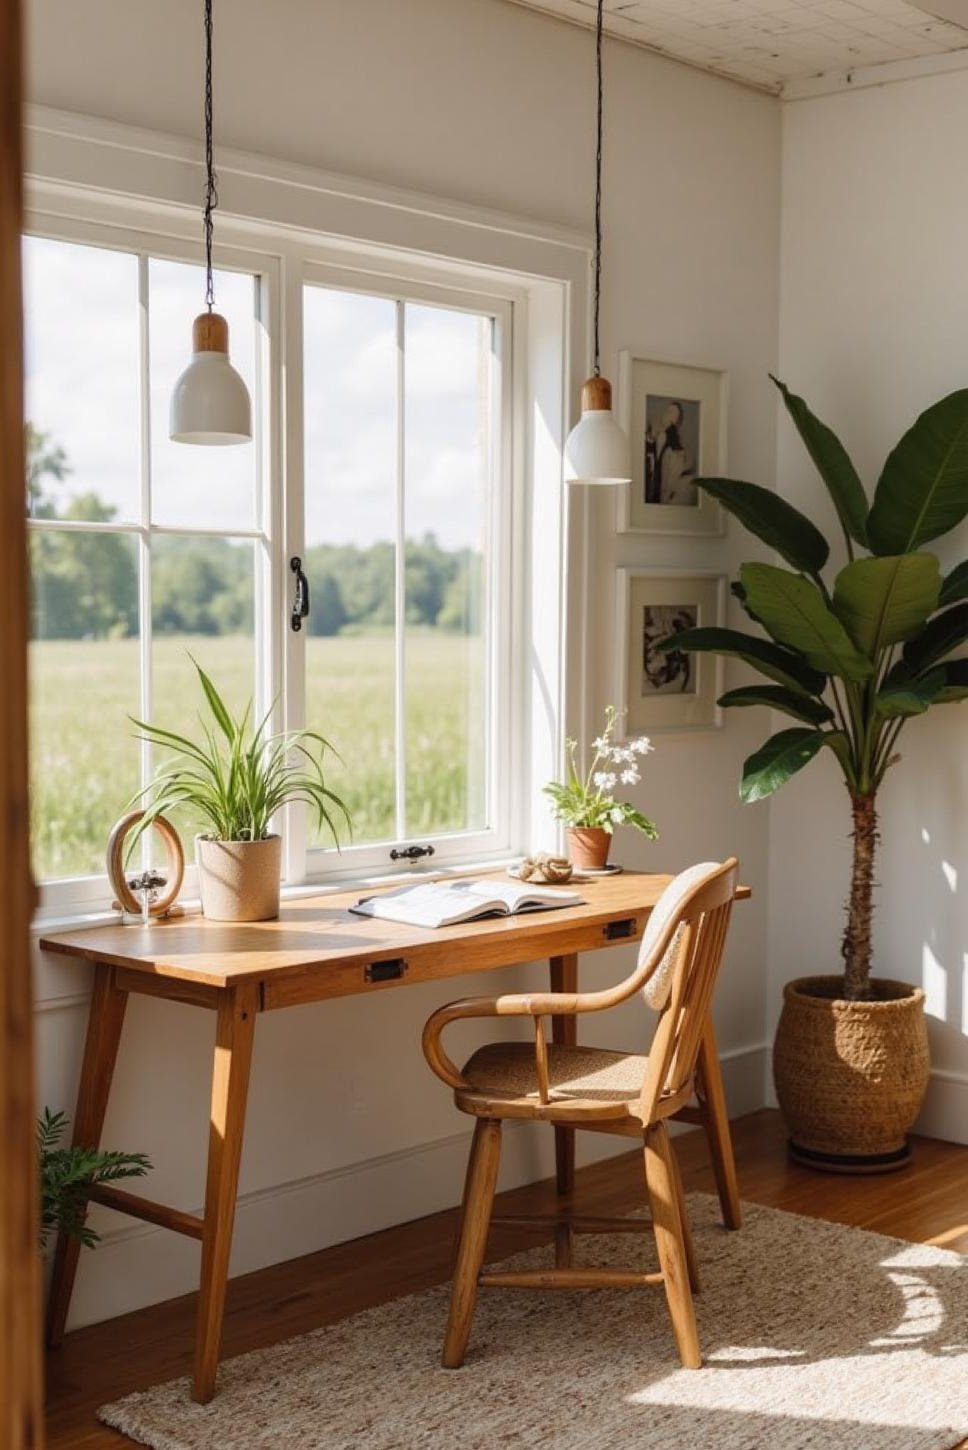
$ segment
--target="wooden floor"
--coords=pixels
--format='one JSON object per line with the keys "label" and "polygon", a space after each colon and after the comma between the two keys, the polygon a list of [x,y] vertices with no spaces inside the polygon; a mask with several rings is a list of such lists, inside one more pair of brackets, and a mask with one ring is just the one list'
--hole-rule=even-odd
{"label": "wooden floor", "polygon": [[[918,1139],[913,1165],[902,1173],[864,1179],[818,1174],[787,1162],[778,1114],[764,1111],[736,1121],[733,1132],[743,1199],[968,1253],[968,1147]],[[235,1279],[230,1283],[224,1349],[226,1357],[278,1342],[402,1294],[421,1290],[448,1277],[455,1214],[448,1211]],[[106,1450],[133,1443],[97,1423],[94,1409],[106,1400],[188,1373],[195,1297],[191,1295],[72,1333],[48,1361],[48,1445],[51,1450]],[[640,1155],[632,1154],[580,1171],[574,1199],[588,1214],[624,1214],[643,1202]],[[676,1139],[686,1189],[713,1190],[701,1133],[694,1132]],[[500,1195],[497,1212],[546,1212],[556,1199],[550,1181]],[[491,1257],[537,1242],[535,1235],[504,1229],[492,1234]]]}

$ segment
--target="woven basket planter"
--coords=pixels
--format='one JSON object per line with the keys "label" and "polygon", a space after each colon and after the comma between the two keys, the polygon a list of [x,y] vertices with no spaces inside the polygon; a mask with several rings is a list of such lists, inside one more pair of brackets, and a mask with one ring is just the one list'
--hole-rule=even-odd
{"label": "woven basket planter", "polygon": [[843,1000],[841,977],[810,977],[787,983],[772,1061],[777,1097],[790,1133],[790,1150],[797,1159],[826,1170],[846,1172],[879,1172],[902,1166],[909,1157],[907,1136],[919,1112],[928,1083],[929,1057],[923,991],[907,984],[888,980],[873,981],[874,1000],[859,1002]]}

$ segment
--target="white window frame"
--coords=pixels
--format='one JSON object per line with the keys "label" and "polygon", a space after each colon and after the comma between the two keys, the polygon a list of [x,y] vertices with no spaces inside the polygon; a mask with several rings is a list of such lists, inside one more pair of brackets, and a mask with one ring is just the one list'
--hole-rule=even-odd
{"label": "white window frame", "polygon": [[[216,270],[240,272],[253,278],[257,288],[255,386],[252,403],[256,439],[254,521],[250,527],[227,528],[155,523],[150,516],[151,481],[148,337],[151,310],[147,307],[148,266],[150,258],[204,264],[204,251],[198,246],[124,228],[27,214],[23,235],[135,255],[138,261],[140,486],[138,519],[103,522],[27,519],[28,533],[77,531],[113,534],[136,540],[138,555],[139,613],[139,715],[149,720],[153,712],[152,619],[151,567],[153,540],[160,537],[230,539],[253,544],[253,641],[254,659],[253,694],[257,716],[263,715],[279,691],[281,672],[269,636],[272,621],[274,540],[282,534],[275,489],[269,485],[273,434],[272,339],[278,329],[280,268],[276,257],[239,247],[218,247],[212,251]],[[58,916],[75,911],[100,911],[112,906],[106,873],[53,878],[39,882],[41,914]],[[185,895],[192,899],[198,894],[195,863],[186,859]],[[144,782],[152,766],[151,746],[141,743],[141,775]]]}
{"label": "white window frame", "polygon": [[[507,745],[499,788],[508,796],[504,831],[431,864],[480,864],[559,839],[539,789],[562,764],[564,734],[583,734],[588,704],[584,590],[566,588],[566,578],[587,579],[588,502],[561,488],[561,449],[587,362],[590,241],[581,235],[240,153],[223,152],[219,159],[223,206],[217,223],[216,266],[258,271],[268,279],[272,308],[266,355],[265,530],[266,577],[261,635],[269,649],[259,663],[269,696],[281,691],[278,724],[295,723],[303,704],[296,689],[299,644],[287,627],[288,559],[297,549],[296,511],[283,495],[303,486],[301,298],[306,279],[341,274],[358,290],[384,289],[453,303],[459,296],[500,316],[514,385],[503,375],[502,401],[513,505],[504,522],[511,549],[493,552],[511,566],[511,588],[500,595],[513,639],[507,664],[511,682],[502,702]],[[27,230],[84,243],[100,237],[105,245],[199,262],[198,149],[191,142],[28,106]],[[390,862],[369,860],[364,849],[312,878],[296,810],[287,824],[286,889],[369,878],[376,866],[387,875]],[[42,917],[74,920],[110,909],[104,877],[49,883],[43,890]],[[191,870],[182,896],[194,895]]]}
{"label": "white window frame", "polygon": [[[515,466],[515,398],[512,361],[514,310],[524,299],[469,292],[464,278],[430,283],[402,268],[396,277],[384,273],[374,274],[316,261],[306,261],[301,268],[302,285],[382,297],[398,305],[415,302],[491,317],[496,332],[491,391],[497,402],[493,422],[491,484],[488,506],[487,634],[488,726],[486,799],[492,819],[484,829],[424,834],[396,832],[384,841],[345,845],[341,849],[307,846],[307,815],[304,809],[289,812],[287,882],[319,882],[395,870],[389,851],[413,844],[434,846],[435,855],[424,865],[450,866],[507,856],[514,848],[521,826],[514,816],[512,781],[520,779],[519,742],[513,724],[521,712],[520,631],[512,627],[520,612],[523,587],[521,550],[513,545],[523,514],[521,470]],[[290,729],[303,721],[307,632],[289,633],[287,662]],[[286,498],[291,520],[289,538],[294,554],[305,554],[303,458],[288,472]],[[398,559],[397,587],[395,732],[399,740],[406,678],[401,560]],[[403,458],[397,457],[398,507],[403,497]],[[406,761],[396,756],[397,794]],[[397,421],[398,430],[405,424],[402,411]]]}

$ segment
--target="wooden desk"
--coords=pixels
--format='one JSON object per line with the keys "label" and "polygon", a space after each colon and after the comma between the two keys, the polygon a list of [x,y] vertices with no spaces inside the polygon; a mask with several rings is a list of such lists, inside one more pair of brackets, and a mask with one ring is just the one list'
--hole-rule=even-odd
{"label": "wooden desk", "polygon": [[[90,1197],[117,1210],[200,1240],[202,1247],[193,1386],[194,1399],[207,1403],[215,1390],[255,1023],[260,1013],[351,994],[361,994],[549,958],[552,991],[577,991],[577,954],[639,939],[651,909],[671,877],[630,872],[581,884],[585,904],[544,913],[486,920],[432,931],[353,915],[347,909],[359,900],[360,890],[291,900],[274,922],[226,924],[191,915],[145,925],[110,924],[42,938],[41,948],[94,963],[94,985],[73,1130],[75,1143],[99,1145],[129,993],[142,993],[212,1010],[216,1018],[205,1208],[201,1217],[110,1187],[97,1188]],[[731,1158],[718,1060],[710,1026],[701,1061],[706,1114],[727,1220],[739,1221],[739,1202],[728,1183]],[[81,1245],[61,1235],[57,1245],[48,1315],[48,1343],[55,1347],[63,1336]],[[557,1183],[562,1194],[572,1189],[574,1169],[574,1135],[571,1129],[556,1130]],[[575,1018],[554,1018],[555,1041],[574,1042]]]}

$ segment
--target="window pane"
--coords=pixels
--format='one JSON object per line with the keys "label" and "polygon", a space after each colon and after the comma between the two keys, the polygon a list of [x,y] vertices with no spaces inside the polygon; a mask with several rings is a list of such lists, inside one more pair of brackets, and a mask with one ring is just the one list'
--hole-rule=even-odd
{"label": "window pane", "polygon": [[78,520],[140,521],[140,426],[138,258],[130,254],[33,237],[24,238],[25,373],[28,432],[28,511],[35,516],[61,516]]}
{"label": "window pane", "polygon": [[[193,318],[204,310],[205,272],[200,266],[152,258],[149,263],[149,327],[152,521],[166,525],[218,528],[253,528],[256,522],[257,448],[254,443],[213,447],[173,443],[169,438],[169,406],[174,383],[190,361]],[[231,362],[245,381],[253,401],[253,423],[257,426],[255,395],[256,364],[255,279],[249,274],[217,270],[214,275],[216,308],[229,321]]]}
{"label": "window pane", "polygon": [[[390,300],[308,286],[304,302],[306,566],[312,600],[306,661],[306,722],[333,742],[347,764],[333,766],[331,786],[345,799],[353,815],[356,844],[395,837],[394,666],[396,488],[396,305]],[[312,844],[331,845],[331,838],[309,826]]]}
{"label": "window pane", "polygon": [[407,303],[405,395],[406,443],[405,519],[406,523],[406,835],[484,828],[487,824],[486,575],[492,419],[490,397],[492,324],[489,318]]}
{"label": "window pane", "polygon": [[139,714],[139,673],[137,543],[131,536],[103,533],[34,530],[31,535],[32,621],[30,652],[30,720],[32,844],[34,873],[40,880],[103,872],[108,832],[138,787],[139,749],[127,716]]}
{"label": "window pane", "polygon": [[197,729],[197,715],[204,704],[190,654],[212,678],[232,714],[240,714],[253,697],[255,683],[254,620],[254,546],[250,542],[201,537],[155,536],[152,544],[153,720],[167,728],[190,734]]}
{"label": "window pane", "polygon": [[[233,716],[240,717],[251,701],[256,711],[255,690],[254,607],[254,546],[252,542],[193,537],[155,536],[152,543],[152,723],[202,742],[200,719],[213,726],[190,655],[209,675]],[[178,811],[173,817],[189,858],[193,855],[192,837],[204,824],[190,811]],[[167,751],[155,751],[155,765],[168,758]]]}

